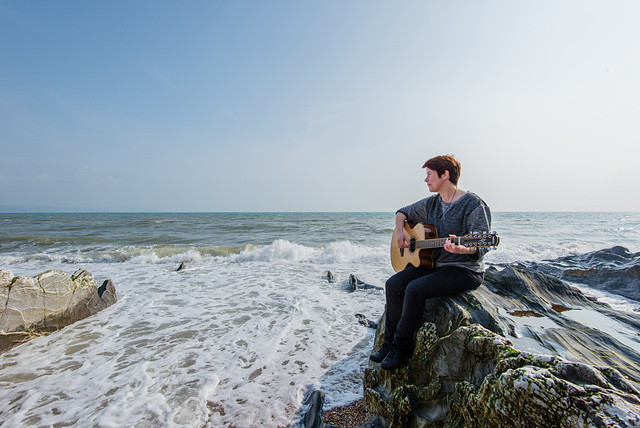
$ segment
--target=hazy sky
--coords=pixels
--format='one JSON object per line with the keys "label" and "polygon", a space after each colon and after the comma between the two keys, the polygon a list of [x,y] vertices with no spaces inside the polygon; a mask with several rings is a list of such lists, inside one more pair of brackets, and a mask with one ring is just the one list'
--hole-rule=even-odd
{"label": "hazy sky", "polygon": [[437,154],[454,154],[462,163],[461,187],[478,193],[496,211],[639,211],[640,169],[640,1],[401,1],[98,1],[0,1],[0,205],[81,207],[109,211],[392,211],[427,195],[422,163]]}

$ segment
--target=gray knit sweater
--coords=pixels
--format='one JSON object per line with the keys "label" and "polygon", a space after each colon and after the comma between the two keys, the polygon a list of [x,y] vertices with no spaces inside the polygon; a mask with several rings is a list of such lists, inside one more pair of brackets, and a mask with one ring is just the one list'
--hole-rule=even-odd
{"label": "gray knit sweater", "polygon": [[[402,208],[397,211],[404,214],[410,223],[420,223],[433,225],[437,231],[438,237],[447,237],[451,234],[461,236],[474,232],[489,232],[491,228],[491,213],[489,208],[483,200],[472,192],[468,192],[456,201],[450,204],[443,201],[439,194],[434,195]],[[475,272],[484,272],[484,263],[483,258],[488,249],[484,248],[479,248],[477,253],[468,255],[450,253],[442,249],[435,250],[434,259],[437,268],[448,266],[460,266]]]}

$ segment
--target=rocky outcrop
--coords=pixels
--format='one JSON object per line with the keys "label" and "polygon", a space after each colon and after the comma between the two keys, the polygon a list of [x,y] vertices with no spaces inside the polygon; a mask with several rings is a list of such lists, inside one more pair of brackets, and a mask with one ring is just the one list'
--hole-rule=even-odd
{"label": "rocky outcrop", "polygon": [[354,275],[350,274],[348,281],[345,287],[347,291],[352,292],[357,290],[361,290],[374,289],[383,290],[384,288],[379,286],[371,285],[373,284],[368,284],[362,281]]}
{"label": "rocky outcrop", "polygon": [[520,266],[529,270],[533,270],[559,277],[568,281],[587,285],[591,287],[623,296],[640,302],[640,253],[633,253],[620,245],[610,248],[579,255],[567,256],[543,262],[521,262]]}
{"label": "rocky outcrop", "polygon": [[325,399],[323,392],[319,390],[313,390],[308,395],[303,406],[306,409],[300,422],[300,426],[304,428],[338,428],[332,425],[326,424],[322,421],[322,411]]}
{"label": "rocky outcrop", "polygon": [[4,352],[14,346],[35,337],[56,331],[72,323],[90,316],[111,305],[117,301],[116,291],[111,281],[107,280],[99,288],[92,274],[80,268],[71,276],[65,272],[56,270],[47,271],[33,277],[14,276],[12,272],[5,270],[0,270],[0,329],[0,352]]}
{"label": "rocky outcrop", "polygon": [[[554,277],[535,272],[510,267],[501,271],[490,269],[480,289],[450,298],[431,299],[425,307],[424,323],[417,333],[415,351],[408,365],[388,372],[372,361],[365,373],[364,399],[368,417],[380,426],[403,427],[519,427],[640,426],[640,364],[639,347],[640,315],[616,311]],[[601,327],[604,319],[615,322],[619,333],[628,330],[629,334],[618,334]],[[385,322],[379,322],[374,349],[381,345]]]}

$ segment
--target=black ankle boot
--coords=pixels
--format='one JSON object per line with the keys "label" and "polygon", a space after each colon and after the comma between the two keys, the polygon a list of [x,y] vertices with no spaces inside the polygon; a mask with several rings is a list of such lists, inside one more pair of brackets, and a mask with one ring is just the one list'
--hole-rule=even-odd
{"label": "black ankle boot", "polygon": [[379,363],[383,361],[388,354],[392,347],[392,345],[385,342],[384,342],[382,346],[380,347],[378,351],[370,355],[370,360],[374,362]]}
{"label": "black ankle boot", "polygon": [[405,346],[401,346],[394,343],[391,349],[388,354],[381,363],[381,368],[388,370],[394,370],[402,366],[407,363],[412,354],[412,348]]}

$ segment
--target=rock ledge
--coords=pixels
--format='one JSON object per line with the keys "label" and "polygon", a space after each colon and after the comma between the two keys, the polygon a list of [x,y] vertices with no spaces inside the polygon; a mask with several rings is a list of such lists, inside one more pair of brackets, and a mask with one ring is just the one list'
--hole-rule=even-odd
{"label": "rock ledge", "polygon": [[14,276],[12,272],[7,270],[0,270],[0,352],[4,352],[12,347],[38,336],[50,333],[94,314],[116,302],[117,297],[115,288],[110,280],[105,281],[99,288],[92,274],[80,268],[71,276],[64,271],[50,270],[33,277]]}

